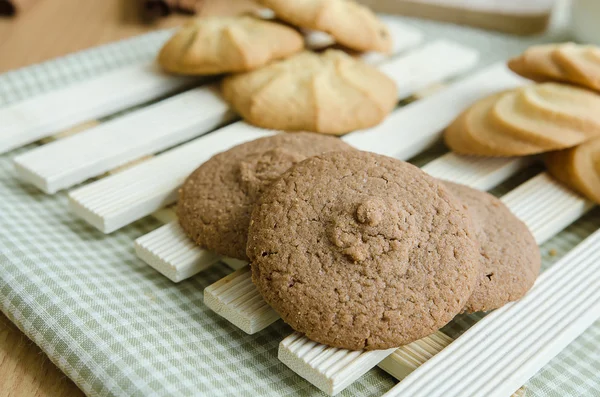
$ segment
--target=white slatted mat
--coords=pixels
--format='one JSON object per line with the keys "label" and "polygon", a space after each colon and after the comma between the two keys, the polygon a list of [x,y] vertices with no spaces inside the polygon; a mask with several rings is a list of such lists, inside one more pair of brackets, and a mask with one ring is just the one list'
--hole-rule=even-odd
{"label": "white slatted mat", "polygon": [[[438,331],[426,338],[421,339],[399,348],[378,364],[379,367],[397,379],[401,380],[451,343],[454,340],[440,331]],[[521,397],[525,396],[526,390],[524,386],[512,395],[512,397]]]}
{"label": "white slatted mat", "polygon": [[96,127],[72,136],[34,149],[16,157],[14,162],[20,178],[34,185],[47,193],[54,193],[61,189],[67,188],[142,156],[154,153],[203,134],[233,119],[234,115],[227,104],[222,100],[216,86],[211,85],[207,87],[199,87],[101,124]]}
{"label": "white slatted mat", "polygon": [[[221,97],[216,86],[208,86],[194,89],[102,124],[97,127],[68,138],[34,149],[15,158],[15,166],[21,179],[34,185],[47,193],[53,193],[102,174],[120,165],[137,158],[163,150],[205,133],[233,119],[234,115]],[[417,45],[423,38],[419,32],[397,23],[389,22],[389,26],[394,38],[394,53],[399,53]],[[380,53],[368,53],[361,55],[365,60],[374,64],[383,62],[390,56]],[[388,69],[395,69],[397,64],[392,60]],[[440,48],[435,46],[432,51]]]}
{"label": "white slatted mat", "polygon": [[103,117],[124,109],[161,97],[195,83],[200,83],[200,79],[162,74],[153,62],[145,62],[121,69],[19,102],[0,109],[0,153],[35,141],[59,131],[92,119]]}
{"label": "white slatted mat", "polygon": [[72,210],[82,218],[105,233],[113,231],[174,202],[176,198],[177,189],[188,175],[202,163],[218,152],[226,150],[238,144],[273,134],[273,131],[253,127],[245,123],[239,122],[222,129],[217,133],[208,134],[184,145],[159,155],[145,162],[119,173],[70,192],[69,201]]}
{"label": "white slatted mat", "polygon": [[[375,363],[377,358],[381,360],[389,355],[389,350],[355,352],[343,349],[338,349],[315,343],[304,337],[299,338],[295,333],[281,342],[280,349],[285,350],[285,354],[280,355],[280,359],[293,370],[326,393],[335,394],[353,382],[360,376],[368,371],[374,364],[368,367],[366,363]],[[540,243],[546,238],[559,232],[565,226],[573,222],[591,208],[590,204],[579,206],[580,211],[564,211],[564,203],[569,202],[577,207],[576,203],[586,201],[568,189],[562,188],[544,173],[519,186],[502,199],[529,227],[536,240]],[[344,367],[335,363],[345,360],[345,356],[356,358],[348,361]],[[524,381],[504,395],[509,396],[522,385]],[[536,223],[539,218],[545,218],[546,222]],[[541,197],[547,205],[539,206]],[[366,358],[362,361],[358,359],[357,353]],[[403,395],[413,396],[412,392]],[[539,229],[534,225],[541,225]],[[320,387],[324,385],[325,389]],[[553,225],[554,229],[550,230]]]}
{"label": "white slatted mat", "polygon": [[[248,136],[256,138],[251,132],[257,129],[242,122],[238,122],[161,155],[161,168],[155,165],[157,160],[152,160],[114,176],[89,184],[70,193],[70,202],[75,213],[105,233],[109,233],[157,210],[175,201],[177,188],[194,169],[213,155],[234,146],[222,131],[237,129],[237,135],[242,135],[245,128],[249,131]],[[404,57],[390,61],[384,65],[394,65],[391,77],[395,79],[399,87],[405,87],[401,92],[401,98],[411,94],[408,87],[420,88],[442,79],[451,77],[473,66],[477,60],[477,52],[447,41],[437,41],[412,52]],[[453,58],[452,62],[437,62],[439,54]],[[421,69],[426,67],[431,76],[429,82]],[[198,144],[199,139],[209,139],[211,144]],[[203,145],[202,156],[198,156],[196,147]],[[434,63],[440,67],[434,72],[431,66],[424,66]],[[177,156],[168,154],[177,150]],[[190,150],[190,145],[196,148]],[[187,167],[192,164],[196,166]]]}
{"label": "white slatted mat", "polygon": [[[402,150],[403,145],[414,148],[427,146],[438,139],[443,128],[465,107],[478,98],[523,83],[522,79],[513,76],[504,65],[495,65],[442,91],[396,111],[389,117],[395,119],[395,124],[390,124],[386,121],[384,127],[376,127],[367,132],[356,132],[342,138],[361,150],[365,148],[365,137],[373,133],[377,146],[370,143],[367,148],[380,153],[406,160],[412,151]],[[180,281],[194,274],[192,262],[197,272],[203,270],[213,263],[203,263],[202,258],[206,256],[202,249],[187,241],[181,228],[173,225],[162,227],[136,240],[135,247],[139,257],[173,281]],[[470,185],[476,188],[487,190],[529,163],[530,159],[524,158],[507,160],[503,159],[487,159],[462,157],[449,154],[428,164],[425,170],[443,179],[448,178],[448,171],[453,169],[454,177],[460,175],[462,179],[456,182]],[[434,113],[444,115],[441,120],[433,122],[422,122]],[[398,140],[398,146],[385,144],[391,140]],[[490,82],[491,86],[484,86],[483,81]],[[449,102],[448,98],[457,98]],[[183,269],[179,275],[178,268]],[[453,102],[461,102],[458,106]],[[413,128],[403,128],[407,125]],[[175,245],[177,249],[171,250]]]}
{"label": "white slatted mat", "polygon": [[411,374],[385,395],[390,396],[432,397],[436,396],[457,397],[476,395],[506,397],[524,383],[595,321],[600,317],[600,235],[597,231],[541,275],[532,289],[525,297],[493,312],[470,328],[467,332]]}

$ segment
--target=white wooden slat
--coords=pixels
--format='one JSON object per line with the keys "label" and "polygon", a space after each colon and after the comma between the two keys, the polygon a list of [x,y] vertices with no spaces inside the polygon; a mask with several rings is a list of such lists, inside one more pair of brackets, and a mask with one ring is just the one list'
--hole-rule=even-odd
{"label": "white wooden slat", "polygon": [[79,216],[106,234],[115,230],[174,202],[177,189],[188,175],[202,163],[216,153],[226,150],[238,144],[269,135],[276,132],[253,127],[243,122],[238,122],[222,129],[217,133],[208,134],[182,146],[163,153],[147,161],[122,172],[74,190],[69,193],[69,203],[72,210]]}
{"label": "white wooden slat", "polygon": [[[234,114],[218,92],[218,86],[196,88],[105,123],[72,137],[65,139],[34,149],[15,158],[14,162],[20,178],[34,185],[47,193],[54,193],[106,172],[124,163],[146,155],[161,151],[209,131],[233,119]],[[422,34],[390,20],[389,26],[394,36],[394,53],[399,53],[419,43],[422,39]],[[384,62],[390,55],[378,53],[366,53],[361,56],[373,64]],[[397,64],[392,60],[391,69]]]}
{"label": "white wooden slat", "polygon": [[526,182],[502,197],[502,201],[510,208],[513,213],[527,224],[539,245],[543,243],[594,207],[594,203],[586,199],[560,183],[544,172]]}
{"label": "white wooden slat", "polygon": [[433,334],[397,349],[378,364],[378,366],[398,380],[402,379],[451,343],[454,340],[439,330]]}
{"label": "white wooden slat", "polygon": [[[509,71],[504,63],[498,63],[487,68],[451,85],[447,88],[427,98],[407,105],[402,112],[397,111],[392,114],[379,125],[369,130],[355,132],[345,136],[346,142],[364,150],[399,158],[409,158],[419,153],[439,139],[441,131],[455,119],[457,115],[477,100],[488,95],[525,84],[526,80]],[[417,134],[421,139],[413,139]]]}
{"label": "white wooden slat", "polygon": [[216,313],[225,318],[233,324],[250,334],[252,334],[267,327],[279,318],[279,315],[268,306],[257,292],[255,287],[251,279],[250,267],[246,265],[208,287],[204,291],[204,303]]}
{"label": "white wooden slat", "polygon": [[278,353],[278,358],[295,372],[329,395],[335,395],[376,365],[397,349],[366,351],[349,351],[319,344],[308,339],[301,334],[295,332],[280,343]]}
{"label": "white wooden slat", "polygon": [[[407,159],[413,152],[402,149],[403,146],[413,147],[422,147],[439,139],[440,133],[446,124],[435,122],[422,123],[422,120],[429,118],[432,113],[444,114],[447,119],[455,117],[462,109],[447,98],[468,98],[473,101],[482,96],[523,83],[523,79],[513,77],[504,65],[495,65],[463,81],[446,88],[449,93],[441,91],[414,104],[397,110],[389,117],[395,120],[395,125],[386,124],[383,128],[378,126],[370,130],[352,133],[342,138],[347,142],[353,144],[359,149],[370,149],[402,159]],[[463,157],[449,154],[423,167],[426,171],[437,177],[446,178],[448,170],[454,170],[452,178],[460,178],[455,181],[487,190],[529,163],[530,159],[482,159]],[[185,274],[193,275],[187,263],[176,263],[179,257],[163,254],[158,247],[153,246],[153,240],[137,239],[135,248],[142,258],[153,257],[152,266],[158,269],[176,269],[180,266],[185,269]],[[171,244],[180,244],[181,257],[202,257],[201,248],[190,245],[182,246],[182,229],[164,227],[155,232],[161,234],[162,241],[171,241]],[[200,271],[211,265],[196,261],[197,270]],[[367,139],[373,132],[374,140],[384,142],[375,146]],[[385,141],[395,141],[396,145],[385,146]],[[493,82],[492,86],[484,86],[481,82]],[[413,128],[404,129],[405,125],[413,126]],[[183,280],[178,276],[174,276],[177,280]],[[467,107],[469,102],[462,104]]]}
{"label": "white wooden slat", "polygon": [[[138,257],[174,282],[178,282],[188,278],[219,261],[220,256],[207,250],[195,250],[196,244],[184,234],[177,220],[173,221],[156,230],[137,239],[134,245],[136,253]],[[179,239],[175,241],[162,238],[165,232],[169,235],[180,235]],[[157,256],[153,249],[141,249],[139,248],[149,246],[161,251],[161,256]],[[178,263],[177,267],[169,266],[170,263]]]}
{"label": "white wooden slat", "polygon": [[35,141],[59,131],[89,120],[106,116],[116,112],[160,97],[188,86],[194,83],[199,83],[202,79],[168,75],[160,72],[154,62],[144,62],[120,69],[40,95],[25,100],[0,109],[0,153],[4,152]]}
{"label": "white wooden slat", "polygon": [[[543,173],[531,179],[506,195],[502,199],[512,212],[528,225],[537,242],[539,243],[561,231],[564,227],[577,219],[592,207],[591,203],[551,179],[547,174]],[[309,369],[306,364],[307,360],[306,356],[311,356],[325,350],[324,346],[315,344],[315,352],[309,349],[298,350],[293,354],[286,354],[284,363],[293,369],[299,368],[303,371],[299,374],[316,386],[324,384],[349,384],[358,378],[346,379],[346,373],[364,374],[369,368],[364,367],[359,369],[345,367],[337,373],[331,371],[327,373],[322,370],[331,364],[326,358]],[[522,385],[524,381],[513,388],[506,395],[510,395]],[[344,357],[341,352],[337,352],[336,361]],[[299,344],[308,343],[308,339],[304,337],[302,341],[295,342]],[[344,350],[350,356],[355,356],[356,352]],[[372,352],[363,352],[362,354],[372,355]],[[330,393],[333,389],[321,390]],[[570,211],[570,207],[576,208]],[[353,361],[350,365],[356,365]],[[482,165],[478,163],[475,167]],[[255,294],[259,295],[257,289]],[[405,395],[414,395],[410,393]]]}
{"label": "white wooden slat", "polygon": [[[421,365],[445,348],[454,340],[440,331],[438,331],[426,338],[421,339],[404,346],[400,347],[378,364],[379,367],[398,380],[402,380]],[[524,397],[526,393],[526,388],[522,387],[510,396],[512,397]]]}
{"label": "white wooden slat", "polygon": [[472,49],[448,40],[437,40],[413,51],[407,56],[395,62],[387,62],[380,64],[379,69],[395,81],[398,88],[399,98],[405,98],[417,91],[425,88],[433,84],[461,74],[474,67],[479,59],[479,54]]}
{"label": "white wooden slat", "polygon": [[170,222],[175,221],[178,219],[176,213],[174,209],[170,207],[166,207],[156,211],[151,214],[151,216],[160,222],[164,224],[166,224]]}
{"label": "white wooden slat", "polygon": [[453,153],[448,153],[425,165],[422,169],[431,175],[437,178],[463,184],[477,189],[488,191],[519,171],[525,168],[534,162],[533,157],[505,158],[491,158],[457,155]]}
{"label": "white wooden slat", "polygon": [[[114,176],[91,184],[75,191],[70,194],[72,207],[78,215],[106,233],[113,231],[158,209],[162,206],[170,204],[175,200],[177,184],[170,183],[174,180],[181,182],[193,170],[185,167],[172,166],[165,160],[163,164],[165,169],[152,168],[153,175],[144,175],[146,183],[151,180],[153,185],[166,186],[164,179],[168,179],[169,185],[173,190],[169,192],[156,188],[152,189],[142,186],[142,173],[139,166],[123,172],[118,179]],[[409,84],[413,78],[426,85],[426,80],[419,75],[419,64],[427,64],[428,71],[435,77],[443,76],[449,78],[473,65],[477,57],[477,53],[467,48],[448,42],[434,42],[401,58],[389,61],[385,65],[395,73],[392,77],[396,79],[399,86],[415,86],[419,84]],[[132,190],[131,186],[119,182],[135,171],[137,178],[127,182],[136,184],[146,195],[138,199],[145,204],[128,199],[119,201],[113,198],[109,199],[107,195],[118,196],[120,188]],[[243,128],[256,129],[239,121],[226,129],[237,128],[239,135],[243,133]],[[447,56],[453,55],[453,62],[434,62],[441,51]],[[204,153],[213,155],[223,150],[223,146],[216,146],[204,149]],[[430,63],[438,64],[440,69],[433,73]],[[188,163],[174,156],[171,161]],[[221,135],[222,129],[208,135]],[[190,143],[174,150],[184,150]],[[108,193],[94,187],[103,186]],[[404,95],[411,95],[407,90],[403,90]],[[404,74],[398,74],[395,70],[402,70]],[[203,161],[195,161],[196,167]],[[190,152],[185,152],[189,155],[194,155]],[[438,79],[428,82],[434,83]],[[94,190],[95,194],[88,194]],[[119,208],[114,207],[118,204]]]}
{"label": "white wooden slat", "polygon": [[212,85],[207,87],[199,87],[101,124],[96,127],[72,136],[34,149],[16,157],[14,163],[20,178],[51,194],[84,181],[137,158],[160,151],[205,133],[226,123],[235,117],[228,105],[220,96],[217,86]]}
{"label": "white wooden slat", "polygon": [[225,257],[221,257],[221,261],[233,269],[236,270],[243,268],[245,268],[248,264],[248,262],[233,258]]}
{"label": "white wooden slat", "polygon": [[522,299],[498,309],[481,320],[444,350],[417,369],[387,393],[386,396],[442,396],[446,397],[471,395],[502,396],[509,395],[532,376],[589,326],[600,317],[600,231],[597,231],[540,276],[531,291]]}

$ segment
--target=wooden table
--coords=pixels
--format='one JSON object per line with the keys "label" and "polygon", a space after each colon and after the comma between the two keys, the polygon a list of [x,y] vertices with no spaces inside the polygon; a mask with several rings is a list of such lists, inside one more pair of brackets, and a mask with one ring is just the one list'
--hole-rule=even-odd
{"label": "wooden table", "polygon": [[[150,24],[143,23],[140,17],[139,9],[141,0],[38,0],[32,7],[15,18],[0,18],[0,73],[91,47],[158,29],[177,26],[189,19],[187,15],[173,15]],[[229,14],[246,10],[254,6],[250,0],[205,0],[202,10],[202,15],[216,15]]]}
{"label": "wooden table", "polygon": [[[133,0],[39,0],[32,8],[15,18],[0,18],[0,73],[5,71],[40,62],[72,52],[154,30],[179,25],[191,17],[183,15],[174,15],[160,20],[150,25],[142,24],[136,8],[140,2]],[[0,396],[55,397],[76,397],[84,395],[71,380],[64,375],[33,342],[28,338],[0,312]],[[207,1],[202,13],[206,15],[229,14],[249,9],[249,0],[213,0]]]}

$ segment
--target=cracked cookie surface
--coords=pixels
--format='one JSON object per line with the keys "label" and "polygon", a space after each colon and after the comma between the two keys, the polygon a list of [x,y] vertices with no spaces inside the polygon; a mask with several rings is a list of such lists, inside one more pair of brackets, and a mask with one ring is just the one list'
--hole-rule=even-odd
{"label": "cracked cookie surface", "polygon": [[254,208],[249,231],[247,253],[252,262],[253,281],[264,298],[288,324],[314,341],[347,349],[385,349],[409,343],[432,333],[444,325],[463,309],[480,274],[479,252],[471,219],[462,205],[443,184],[414,166],[396,159],[360,151],[329,153],[313,157],[295,165],[265,191]]}
{"label": "cracked cookie surface", "polygon": [[180,190],[177,210],[180,224],[188,236],[201,246],[225,256],[246,260],[246,239],[252,206],[266,187],[294,164],[308,157],[330,151],[353,150],[351,146],[336,138],[310,133],[281,133],[245,143],[216,155],[202,165],[188,177]]}

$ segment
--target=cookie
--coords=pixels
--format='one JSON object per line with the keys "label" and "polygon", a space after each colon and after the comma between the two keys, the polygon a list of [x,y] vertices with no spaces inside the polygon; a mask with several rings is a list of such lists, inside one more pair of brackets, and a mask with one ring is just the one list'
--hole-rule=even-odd
{"label": "cookie", "polygon": [[511,156],[521,156],[543,152],[546,149],[513,136],[502,126],[492,123],[489,116],[492,108],[497,101],[505,92],[492,95],[477,102],[458,116],[444,132],[444,140],[447,146],[454,152],[460,154],[494,157]]}
{"label": "cookie", "polygon": [[480,248],[479,258],[481,273],[478,283],[474,290],[465,307],[466,312],[487,311],[498,308],[509,302],[517,300],[524,296],[533,285],[539,273],[541,265],[541,257],[537,243],[526,225],[521,221],[497,198],[487,193],[473,189],[463,185],[445,182],[452,194],[460,200],[467,209],[472,218]]}
{"label": "cookie", "polygon": [[352,49],[360,51],[376,51],[389,53],[392,48],[392,38],[387,28],[375,15],[371,10],[364,6],[348,0],[258,0],[265,6],[273,10],[277,17],[293,25],[328,33],[340,44]]}
{"label": "cookie", "polygon": [[562,67],[573,82],[589,89],[600,91],[600,48],[592,45],[587,46],[571,44],[563,46],[553,52],[553,59]]}
{"label": "cookie", "polygon": [[511,59],[507,63],[509,68],[514,72],[524,77],[537,82],[554,81],[562,81],[565,73],[559,65],[554,60],[551,53],[562,45],[560,44],[546,44],[531,47],[519,56]]}
{"label": "cookie", "polygon": [[518,156],[529,155],[567,148],[577,145],[600,134],[600,96],[584,89],[568,85],[555,83],[543,83],[494,94],[478,101],[460,114],[444,132],[444,140],[451,150],[459,154],[489,156]]}
{"label": "cookie", "polygon": [[309,133],[282,133],[248,142],[216,155],[202,165],[188,177],[180,190],[177,210],[180,223],[186,234],[202,247],[229,257],[246,260],[246,247],[247,233],[252,206],[266,187],[292,165],[308,157],[329,151],[352,150],[351,146],[346,144],[338,138]]}
{"label": "cookie", "polygon": [[322,53],[304,52],[257,70],[224,78],[222,85],[223,96],[246,121],[264,128],[293,131],[310,131],[338,135],[359,129],[368,128],[380,123],[395,106],[397,102],[397,89],[393,80],[375,68],[338,50],[328,50]]}
{"label": "cookie", "polygon": [[574,84],[593,90],[600,91],[600,48],[589,45],[579,45],[572,43],[564,43],[560,44],[550,44],[531,47],[521,55],[508,61],[509,68],[519,75],[539,82],[552,81]]}
{"label": "cookie", "polygon": [[600,204],[600,165],[600,138],[595,138],[571,149],[548,153],[545,157],[545,163],[549,173],[558,180],[594,202]]}
{"label": "cookie", "polygon": [[165,71],[173,73],[192,75],[210,75],[251,70],[265,65],[274,60],[284,58],[301,51],[304,47],[304,40],[301,34],[293,28],[273,22],[263,20],[249,16],[238,16],[234,17],[209,17],[196,19],[186,25],[176,33],[162,48],[158,56],[158,62]]}
{"label": "cookie", "polygon": [[247,254],[251,261],[253,281],[264,298],[288,324],[314,341],[346,349],[383,349],[400,346],[429,335],[444,325],[463,309],[479,277],[479,251],[470,217],[462,205],[443,184],[411,164],[388,157],[362,151],[330,152],[313,157],[295,165],[267,189],[254,207],[249,230]]}
{"label": "cookie", "polygon": [[571,147],[579,144],[590,138],[600,134],[600,96],[594,93],[584,89],[564,84],[552,83],[542,83],[518,89],[499,98],[495,104],[491,113],[492,121],[506,128],[512,135],[541,146],[548,151]]}

